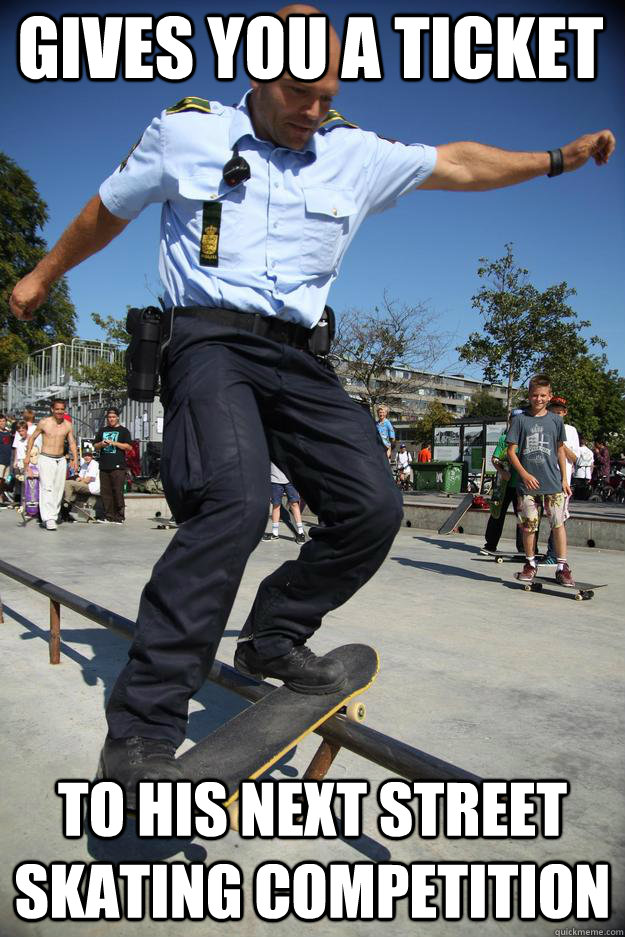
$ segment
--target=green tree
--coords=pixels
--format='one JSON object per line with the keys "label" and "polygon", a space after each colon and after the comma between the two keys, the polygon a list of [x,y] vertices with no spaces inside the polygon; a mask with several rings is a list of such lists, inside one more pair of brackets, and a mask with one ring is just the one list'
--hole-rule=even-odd
{"label": "green tree", "polygon": [[111,403],[125,399],[127,390],[126,375],[123,353],[130,339],[130,335],[125,330],[125,319],[120,319],[110,316],[103,317],[96,313],[92,313],[91,317],[94,322],[104,333],[106,342],[110,343],[113,347],[110,357],[99,359],[96,364],[75,369],[74,376],[83,383],[90,385],[94,390],[104,392]]}
{"label": "green tree", "polygon": [[[566,398],[568,405],[568,419],[587,440],[605,439],[609,446],[616,449],[625,432],[625,379],[609,366],[605,353],[582,353],[570,358],[557,347],[541,360],[540,366],[551,378],[553,393]],[[591,340],[594,345],[605,346],[604,342],[596,337]]]}
{"label": "green tree", "polygon": [[359,392],[374,414],[379,403],[400,399],[402,395],[415,390],[419,383],[417,370],[429,370],[446,348],[446,335],[432,327],[438,316],[428,312],[424,304],[408,305],[390,299],[385,292],[381,308],[376,305],[372,313],[354,309],[343,312],[339,319],[332,353],[344,361],[344,369],[358,386]]}
{"label": "green tree", "polygon": [[34,183],[27,173],[5,154],[0,151],[0,299],[0,382],[6,379],[11,368],[23,361],[29,353],[50,344],[70,341],[75,334],[75,309],[69,297],[67,282],[64,277],[53,286],[46,301],[35,313],[33,319],[27,322],[18,320],[9,312],[8,300],[15,283],[33,269],[46,252],[46,244],[39,232],[48,219],[47,206],[40,196]]}
{"label": "green tree", "polygon": [[488,420],[505,420],[507,415],[506,407],[502,400],[493,396],[487,390],[482,389],[473,394],[465,410],[465,418]]}
{"label": "green tree", "polygon": [[517,266],[512,250],[512,245],[507,243],[505,256],[493,261],[481,257],[477,273],[486,282],[472,298],[472,306],[480,311],[483,321],[483,332],[473,332],[465,343],[457,349],[463,361],[482,366],[485,379],[492,383],[505,383],[507,387],[506,411],[511,410],[514,385],[525,381],[539,369],[539,364],[553,347],[557,347],[571,359],[586,352],[587,345],[578,330],[591,324],[587,320],[579,320],[567,300],[576,293],[566,282],[550,286],[542,292],[527,280],[529,270]]}
{"label": "green tree", "polygon": [[432,444],[433,438],[433,431],[436,426],[445,426],[454,423],[454,416],[446,409],[444,405],[437,401],[433,401],[429,403],[423,416],[417,420],[411,428],[411,434],[419,444]]}

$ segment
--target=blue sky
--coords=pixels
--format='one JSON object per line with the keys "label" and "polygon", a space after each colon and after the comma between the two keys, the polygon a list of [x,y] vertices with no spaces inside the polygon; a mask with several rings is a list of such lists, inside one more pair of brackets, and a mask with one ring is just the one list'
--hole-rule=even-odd
{"label": "blue sky", "polygon": [[[571,303],[581,317],[593,321],[586,334],[598,334],[607,340],[610,364],[625,374],[625,197],[623,162],[625,112],[623,52],[624,18],[616,4],[565,2],[497,2],[416,4],[408,2],[351,4],[339,1],[327,8],[340,34],[346,14],[375,14],[385,75],[381,82],[344,82],[335,107],[359,126],[405,142],[441,143],[468,138],[514,150],[544,150],[561,145],[584,133],[610,126],[621,145],[607,167],[588,166],[576,173],[488,193],[419,192],[408,195],[393,210],[366,222],[348,253],[329,300],[338,312],[349,307],[370,308],[381,302],[384,291],[404,304],[426,302],[455,347],[480,323],[470,301],[480,284],[476,272],[479,257],[499,258],[507,241],[513,242],[516,256],[539,288],[565,280],[578,291]],[[249,81],[241,67],[233,82],[214,79],[214,57],[203,22],[206,13],[264,13],[276,8],[259,2],[223,3],[213,6],[183,0],[172,6],[155,1],[67,3],[42,2],[5,3],[0,14],[0,80],[4,91],[1,148],[31,175],[49,208],[50,220],[43,234],[51,244],[125,154],[154,115],[189,93],[231,104],[243,95]],[[606,15],[606,29],[598,38],[598,77],[593,81],[461,81],[401,80],[399,36],[391,29],[392,14],[417,13],[426,14],[503,14]],[[17,23],[30,13],[77,14],[88,13],[182,13],[194,19],[195,76],[186,81],[27,81],[17,72]],[[90,319],[90,312],[122,316],[127,306],[152,302],[157,291],[158,207],[150,207],[115,243],[67,275],[78,314],[80,337],[101,337]],[[444,363],[448,369],[459,370],[452,347]],[[480,375],[464,365],[463,373]]]}

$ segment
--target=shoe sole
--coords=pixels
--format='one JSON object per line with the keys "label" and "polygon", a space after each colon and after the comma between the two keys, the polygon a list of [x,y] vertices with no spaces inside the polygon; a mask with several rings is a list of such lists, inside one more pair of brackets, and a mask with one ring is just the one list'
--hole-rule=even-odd
{"label": "shoe sole", "polygon": [[285,680],[279,676],[252,670],[240,662],[235,660],[234,665],[235,669],[243,675],[263,682],[268,676],[283,681],[284,685],[295,692],[305,695],[327,695],[341,690],[345,685],[347,681],[347,674],[340,682],[329,685],[314,686],[299,684],[297,682]]}

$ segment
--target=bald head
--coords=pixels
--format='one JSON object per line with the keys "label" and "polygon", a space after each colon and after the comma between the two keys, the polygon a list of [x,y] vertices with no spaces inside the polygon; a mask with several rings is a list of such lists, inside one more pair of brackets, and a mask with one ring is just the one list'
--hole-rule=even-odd
{"label": "bald head", "polygon": [[[340,61],[341,45],[339,37],[328,18],[329,33],[328,40],[328,69],[326,74],[338,80],[339,67]],[[288,15],[301,15],[305,16],[316,15],[326,15],[316,7],[306,4],[290,4],[277,11],[276,16],[281,19],[286,23]]]}
{"label": "bald head", "polygon": [[[339,88],[338,79],[341,49],[340,41],[336,32],[328,22],[328,68],[318,81],[300,81],[286,71],[276,80],[264,82],[252,81],[253,92],[249,100],[252,119],[257,135],[279,146],[297,150],[304,150],[313,135],[326,117]],[[286,23],[289,16],[315,16],[324,15],[316,8],[306,4],[289,4],[278,11],[276,15]]]}

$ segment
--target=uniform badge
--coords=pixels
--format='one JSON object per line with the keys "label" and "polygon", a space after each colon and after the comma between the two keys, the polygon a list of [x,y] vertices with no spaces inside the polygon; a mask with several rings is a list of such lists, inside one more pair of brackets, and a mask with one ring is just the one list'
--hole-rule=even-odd
{"label": "uniform badge", "polygon": [[203,207],[202,232],[200,242],[200,265],[205,266],[218,266],[219,260],[218,254],[221,220],[222,206],[220,202],[204,202]]}
{"label": "uniform badge", "polygon": [[174,105],[165,110],[168,115],[192,111],[203,113],[211,113],[211,106],[208,100],[196,97],[185,97]]}

